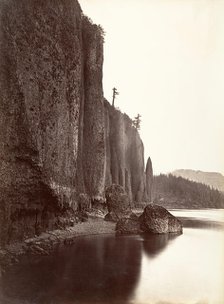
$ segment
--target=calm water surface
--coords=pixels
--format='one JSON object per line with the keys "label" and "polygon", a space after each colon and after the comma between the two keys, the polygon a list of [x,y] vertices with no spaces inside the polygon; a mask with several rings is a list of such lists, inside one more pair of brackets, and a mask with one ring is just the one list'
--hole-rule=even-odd
{"label": "calm water surface", "polygon": [[173,214],[181,218],[184,224],[184,230],[182,235],[163,235],[129,236],[116,237],[112,236],[103,236],[78,238],[72,246],[58,250],[53,257],[46,257],[33,260],[27,260],[11,269],[2,279],[0,304],[62,304],[119,303],[154,304],[197,304],[224,304],[224,237],[223,233],[224,215],[224,210],[171,210]]}

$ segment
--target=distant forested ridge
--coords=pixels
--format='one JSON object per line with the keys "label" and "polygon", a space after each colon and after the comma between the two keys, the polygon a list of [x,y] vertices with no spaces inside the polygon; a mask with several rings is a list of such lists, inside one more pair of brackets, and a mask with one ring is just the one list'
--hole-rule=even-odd
{"label": "distant forested ridge", "polygon": [[170,208],[224,208],[224,194],[216,189],[214,189],[207,185],[200,183],[188,180],[184,178],[175,176],[171,174],[167,175],[162,174],[158,176],[154,176],[152,195],[153,201],[165,207]]}
{"label": "distant forested ridge", "polygon": [[215,172],[206,172],[197,170],[185,169],[179,169],[172,172],[170,173],[175,176],[179,176],[192,181],[205,184],[211,186],[211,187],[224,192],[224,177],[221,173]]}

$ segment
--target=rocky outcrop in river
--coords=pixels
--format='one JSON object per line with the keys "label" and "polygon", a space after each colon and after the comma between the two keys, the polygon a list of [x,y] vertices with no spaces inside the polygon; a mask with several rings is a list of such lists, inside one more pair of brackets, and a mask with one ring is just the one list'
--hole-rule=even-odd
{"label": "rocky outcrop in river", "polygon": [[134,217],[133,218],[129,217],[124,217],[120,219],[117,223],[116,228],[116,234],[136,234],[145,233],[155,234],[178,233],[182,233],[182,225],[181,221],[174,216],[167,210],[164,207],[151,203],[145,207],[143,212],[138,218]]}
{"label": "rocky outcrop in river", "polygon": [[81,194],[87,195],[92,205],[104,200],[104,188],[114,182],[123,186],[132,202],[140,202],[149,200],[149,180],[144,171],[143,144],[136,129],[132,125],[131,118],[115,109],[103,98],[102,80],[103,46],[102,30],[83,15],[81,8],[76,0],[61,1],[11,0],[0,2],[0,87],[1,91],[0,114],[0,244],[8,243],[38,234],[43,231],[54,229],[59,217],[70,217],[72,212],[78,208],[78,202]]}
{"label": "rocky outcrop in river", "polygon": [[182,224],[180,220],[179,220],[174,216],[167,210],[163,207],[152,203],[146,206],[143,213],[140,217],[139,219],[140,225],[140,227],[143,232],[156,233],[171,233],[182,232]]}

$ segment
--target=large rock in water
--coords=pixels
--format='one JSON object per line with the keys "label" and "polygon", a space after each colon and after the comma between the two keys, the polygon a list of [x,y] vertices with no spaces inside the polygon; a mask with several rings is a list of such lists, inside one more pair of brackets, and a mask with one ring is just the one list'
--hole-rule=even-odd
{"label": "large rock in water", "polygon": [[140,227],[143,232],[158,233],[167,233],[182,232],[182,225],[180,221],[167,210],[164,207],[157,205],[151,203],[146,206],[143,213],[139,218],[140,223]]}
{"label": "large rock in water", "polygon": [[139,234],[143,232],[141,229],[139,220],[137,216],[135,215],[134,217],[133,215],[128,218],[121,218],[117,223],[115,230],[116,230],[116,234]]}
{"label": "large rock in water", "polygon": [[111,186],[107,188],[105,193],[106,199],[106,203],[109,213],[105,216],[105,220],[111,221],[115,222],[124,217],[127,218],[132,214],[130,203],[128,196],[120,185],[114,184],[111,185]]}
{"label": "large rock in water", "polygon": [[144,211],[140,217],[134,216],[120,218],[116,226],[116,234],[130,234],[151,233],[155,233],[159,234],[166,233],[173,233],[182,232],[182,226],[181,222],[168,211],[164,207],[153,204],[150,204],[145,207]]}

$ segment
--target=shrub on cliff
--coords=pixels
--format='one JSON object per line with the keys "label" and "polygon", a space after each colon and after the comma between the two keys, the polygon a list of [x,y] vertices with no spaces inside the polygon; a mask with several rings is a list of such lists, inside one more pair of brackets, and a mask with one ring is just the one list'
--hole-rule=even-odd
{"label": "shrub on cliff", "polygon": [[102,26],[100,25],[96,25],[92,20],[92,19],[87,16],[83,14],[82,15],[82,23],[85,34],[89,36],[86,38],[92,39],[98,34],[104,43],[105,32]]}

